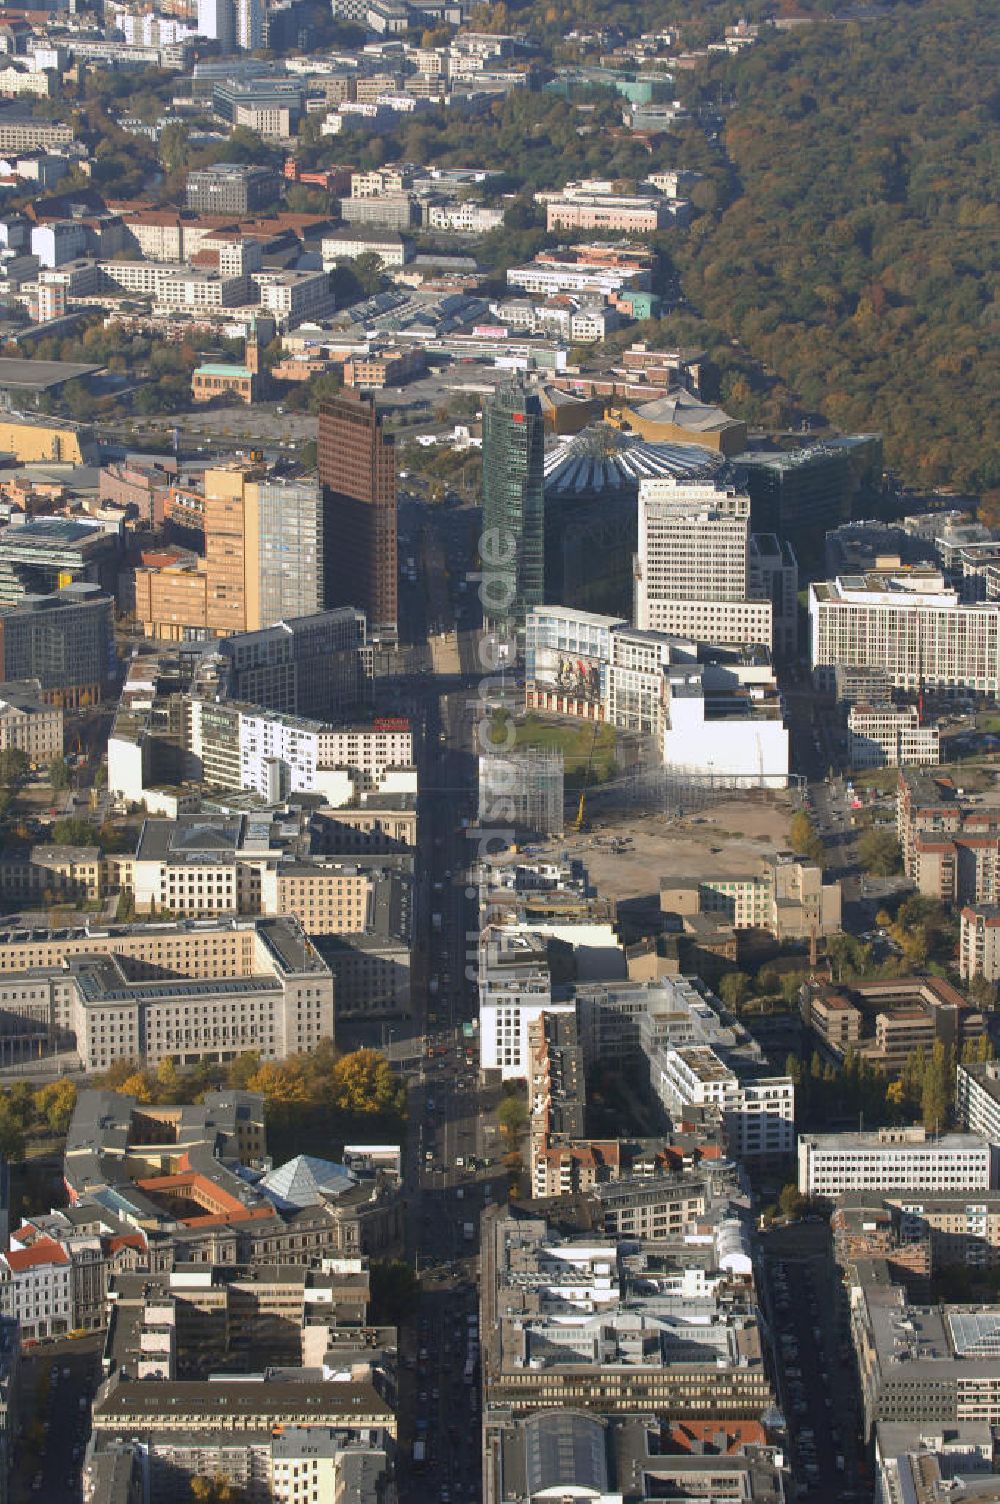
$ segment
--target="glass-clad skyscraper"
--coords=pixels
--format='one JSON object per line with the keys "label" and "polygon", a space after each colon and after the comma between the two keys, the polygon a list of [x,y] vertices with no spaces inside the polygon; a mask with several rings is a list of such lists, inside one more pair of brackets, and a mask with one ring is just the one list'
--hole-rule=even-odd
{"label": "glass-clad skyscraper", "polygon": [[504,638],[523,640],[526,611],[544,601],[544,446],[543,417],[539,398],[517,383],[501,386],[483,405],[483,488],[484,512],[483,573],[482,585],[484,617],[488,628]]}

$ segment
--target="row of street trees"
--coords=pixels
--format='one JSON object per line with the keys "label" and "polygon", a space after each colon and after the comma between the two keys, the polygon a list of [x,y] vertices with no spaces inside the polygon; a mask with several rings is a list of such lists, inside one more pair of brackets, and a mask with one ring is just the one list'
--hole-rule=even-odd
{"label": "row of street trees", "polygon": [[909,1054],[898,1078],[889,1081],[856,1052],[848,1051],[839,1067],[814,1051],[808,1065],[796,1055],[788,1055],[784,1068],[796,1084],[796,1115],[799,1131],[826,1128],[833,1122],[857,1119],[868,1127],[902,1124],[920,1120],[929,1131],[942,1131],[950,1125],[954,1107],[957,1063],[992,1060],[993,1048],[988,1036],[967,1042],[958,1058],[953,1047],[938,1039],[929,1052],[921,1045]]}

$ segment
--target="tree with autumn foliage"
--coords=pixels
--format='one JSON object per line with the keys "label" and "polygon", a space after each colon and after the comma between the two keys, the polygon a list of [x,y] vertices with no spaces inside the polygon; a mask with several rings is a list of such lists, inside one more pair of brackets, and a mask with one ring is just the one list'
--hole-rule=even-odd
{"label": "tree with autumn foliage", "polygon": [[362,1049],[342,1056],[335,1064],[332,1074],[333,1104],[342,1111],[366,1115],[401,1110],[404,1089],[384,1056],[371,1049]]}
{"label": "tree with autumn foliage", "polygon": [[402,1113],[405,1103],[405,1089],[384,1056],[370,1048],[339,1054],[331,1041],[322,1041],[311,1053],[292,1056],[283,1061],[258,1062],[254,1069],[240,1071],[241,1082],[247,1089],[261,1093],[270,1112],[287,1119],[297,1108],[323,1108],[354,1116],[397,1115]]}
{"label": "tree with autumn foliage", "polygon": [[68,1130],[77,1099],[77,1088],[72,1080],[65,1079],[47,1083],[34,1093],[33,1106],[37,1118],[45,1123],[49,1130],[56,1135],[65,1135]]}
{"label": "tree with autumn foliage", "polygon": [[115,1089],[125,1095],[133,1096],[140,1103],[145,1105],[152,1104],[155,1099],[155,1081],[147,1071],[139,1069],[135,1071],[121,1082]]}
{"label": "tree with autumn foliage", "polygon": [[218,1475],[211,1477],[199,1474],[192,1477],[190,1481],[190,1497],[194,1504],[244,1504],[246,1493],[224,1476]]}

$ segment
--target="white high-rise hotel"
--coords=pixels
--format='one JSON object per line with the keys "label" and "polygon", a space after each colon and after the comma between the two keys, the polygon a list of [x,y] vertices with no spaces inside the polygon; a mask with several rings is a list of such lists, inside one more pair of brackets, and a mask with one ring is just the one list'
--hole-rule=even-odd
{"label": "white high-rise hotel", "polygon": [[771,648],[773,643],[772,601],[750,599],[750,500],[746,495],[709,483],[679,483],[667,477],[640,482],[638,542],[635,589],[635,618],[637,628],[721,644],[757,644]]}

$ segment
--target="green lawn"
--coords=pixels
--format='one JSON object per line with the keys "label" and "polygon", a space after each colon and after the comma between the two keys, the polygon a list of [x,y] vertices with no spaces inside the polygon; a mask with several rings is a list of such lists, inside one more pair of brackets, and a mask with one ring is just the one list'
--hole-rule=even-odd
{"label": "green lawn", "polygon": [[[555,722],[531,715],[515,722],[516,738],[512,750],[528,747],[563,750],[567,787],[582,786],[593,748],[590,781],[592,785],[608,781],[616,772],[614,727],[601,723],[585,723],[577,725],[565,722]],[[507,740],[505,732],[495,738],[498,742]]]}

